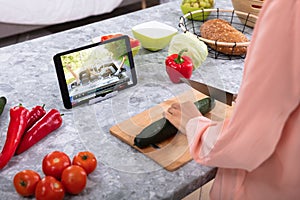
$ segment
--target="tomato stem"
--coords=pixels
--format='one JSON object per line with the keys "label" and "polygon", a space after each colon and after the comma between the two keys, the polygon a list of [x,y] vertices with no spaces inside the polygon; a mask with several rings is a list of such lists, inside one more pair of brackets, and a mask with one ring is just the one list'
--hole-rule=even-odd
{"label": "tomato stem", "polygon": [[82,158],[83,160],[87,160],[88,158],[88,156],[87,155],[83,155]]}
{"label": "tomato stem", "polygon": [[23,179],[21,182],[20,180],[20,184],[22,187],[26,187],[27,185],[27,184]]}

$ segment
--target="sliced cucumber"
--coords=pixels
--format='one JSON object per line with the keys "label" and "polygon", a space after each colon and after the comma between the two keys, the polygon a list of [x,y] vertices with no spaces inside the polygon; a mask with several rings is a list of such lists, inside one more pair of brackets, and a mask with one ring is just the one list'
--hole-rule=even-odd
{"label": "sliced cucumber", "polygon": [[5,97],[0,97],[0,115],[1,115],[3,111],[7,101]]}
{"label": "sliced cucumber", "polygon": [[[177,134],[178,130],[178,129],[165,118],[163,118],[154,122],[142,130],[141,133],[136,136],[134,140],[134,145],[140,148],[144,148],[150,145],[154,145],[163,141]],[[215,102],[213,98],[208,97],[195,102],[196,106],[200,112],[204,115],[212,110],[215,106]]]}

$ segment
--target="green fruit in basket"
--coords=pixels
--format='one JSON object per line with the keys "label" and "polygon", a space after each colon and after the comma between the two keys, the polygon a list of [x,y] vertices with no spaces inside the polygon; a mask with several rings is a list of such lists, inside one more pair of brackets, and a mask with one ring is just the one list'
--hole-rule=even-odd
{"label": "green fruit in basket", "polygon": [[182,5],[182,6],[187,7],[191,6],[190,5],[190,3],[185,3],[183,4]]}
{"label": "green fruit in basket", "polygon": [[[200,2],[200,6],[204,8],[207,6],[207,2]],[[209,5],[209,4],[208,3],[208,5]]]}
{"label": "green fruit in basket", "polygon": [[191,3],[192,7],[197,8],[201,7],[200,6],[199,3],[196,2],[192,4]]}
{"label": "green fruit in basket", "polygon": [[[192,12],[199,10],[213,8],[214,6],[214,0],[183,0],[181,4],[181,8],[182,12],[184,15],[189,13]],[[210,14],[210,12],[206,11],[204,13],[200,12],[194,13],[193,12],[191,16],[190,13],[187,17],[188,19],[201,20],[205,20]]]}
{"label": "green fruit in basket", "polygon": [[203,42],[198,39],[197,36],[189,32],[178,34],[174,36],[173,37],[169,45],[168,54],[170,55],[175,54],[181,51],[183,49],[187,47],[188,51],[183,53],[183,55],[185,55],[191,58],[194,66],[194,70],[200,67],[202,63],[206,60],[208,53],[207,45]]}

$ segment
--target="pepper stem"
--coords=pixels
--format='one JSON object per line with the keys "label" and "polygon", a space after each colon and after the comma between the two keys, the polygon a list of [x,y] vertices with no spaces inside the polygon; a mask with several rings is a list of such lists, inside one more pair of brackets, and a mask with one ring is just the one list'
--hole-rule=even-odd
{"label": "pepper stem", "polygon": [[184,58],[183,60],[182,55],[183,53],[189,51],[187,50],[189,49],[185,48],[183,49],[178,53],[178,57],[173,60],[178,64],[180,64],[184,62]]}

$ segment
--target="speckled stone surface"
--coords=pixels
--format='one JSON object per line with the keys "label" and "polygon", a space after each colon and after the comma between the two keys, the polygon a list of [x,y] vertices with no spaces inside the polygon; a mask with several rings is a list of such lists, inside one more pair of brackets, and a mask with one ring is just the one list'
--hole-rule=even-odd
{"label": "speckled stone surface", "polygon": [[[0,148],[4,146],[9,119],[9,108],[20,103],[29,108],[37,105],[46,104],[46,109],[56,108],[64,114],[62,127],[21,155],[13,157],[5,168],[0,171],[0,200],[23,199],[14,190],[12,180],[16,172],[25,169],[32,169],[38,171],[43,176],[41,165],[43,157],[48,153],[55,150],[63,151],[72,157],[79,151],[88,150],[94,152],[99,162],[96,171],[89,175],[86,189],[77,196],[66,195],[65,199],[148,199],[180,199],[193,191],[209,180],[215,172],[213,168],[203,166],[192,161],[173,172],[166,171],[150,159],[116,138],[109,133],[109,128],[122,121],[181,93],[189,88],[184,84],[172,84],[165,71],[164,61],[167,54],[167,48],[161,51],[153,52],[142,49],[134,58],[139,83],[134,87],[121,92],[115,97],[93,105],[85,105],[69,110],[64,109],[61,98],[52,57],[57,53],[91,43],[91,39],[100,35],[115,32],[120,32],[131,35],[131,27],[140,23],[152,20],[156,20],[178,28],[179,18],[182,14],[180,8],[180,1],[174,1],[144,10],[117,17],[48,36],[6,47],[0,49],[0,96],[7,96],[8,102],[3,114],[0,119]],[[237,94],[241,82],[244,60],[218,60],[208,57],[201,67],[194,72],[192,78]],[[216,0],[216,7],[225,8],[232,8],[230,0]]]}

